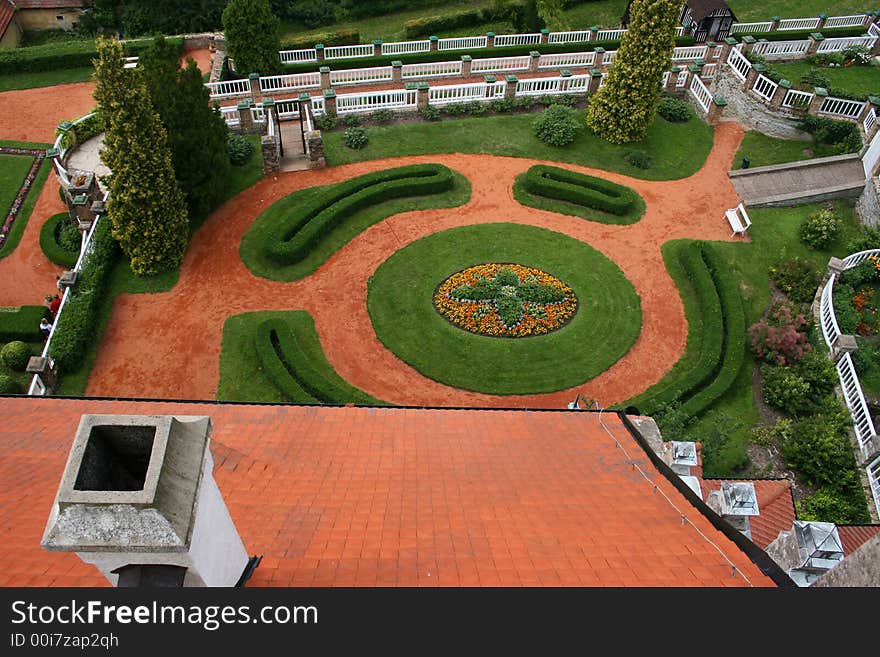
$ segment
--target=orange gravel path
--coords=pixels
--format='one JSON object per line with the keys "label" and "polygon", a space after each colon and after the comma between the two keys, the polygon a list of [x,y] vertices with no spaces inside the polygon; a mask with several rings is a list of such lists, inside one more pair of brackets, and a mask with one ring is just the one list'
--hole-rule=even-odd
{"label": "orange gravel path", "polygon": [[[738,124],[724,123],[716,126],[714,146],[703,168],[688,179],[659,182],[644,181],[594,169],[565,165],[571,169],[600,176],[635,188],[647,202],[647,213],[639,223],[629,226],[604,225],[524,207],[512,199],[514,177],[541,160],[460,154],[397,158],[280,175],[264,180],[219,208],[195,236],[182,266],[179,284],[170,293],[119,296],[87,388],[88,395],[189,399],[214,399],[217,390],[222,327],[228,316],[256,310],[305,309],[313,315],[324,351],[342,377],[371,394],[394,403],[414,405],[561,408],[579,392],[608,405],[642,392],[664,375],[683,353],[688,332],[680,297],[663,264],[660,247],[667,240],[683,238],[730,240],[729,230],[722,213],[739,200],[725,173],[744,133]],[[581,386],[549,395],[495,396],[457,390],[425,378],[385,349],[374,335],[366,307],[367,279],[396,250],[424,236],[456,226],[491,222],[513,222],[545,227],[584,241],[614,260],[635,287],[642,303],[643,329],[632,350],[607,371]],[[336,182],[374,170],[418,162],[439,162],[465,175],[472,185],[472,199],[460,208],[400,213],[365,230],[304,280],[283,284],[253,277],[238,257],[240,239],[256,217],[273,202],[295,190]]]}
{"label": "orange gravel path", "polygon": [[212,65],[213,54],[207,49],[196,49],[184,53],[181,57],[180,63],[182,67],[186,67],[188,58],[193,58],[197,64],[202,73],[210,73]]}
{"label": "orange gravel path", "polygon": [[30,89],[9,91],[0,93],[0,106],[4,110],[0,115],[0,139],[53,143],[56,126],[63,120],[71,120],[89,113],[95,105],[92,95],[94,88],[94,82],[82,82],[77,83]]}

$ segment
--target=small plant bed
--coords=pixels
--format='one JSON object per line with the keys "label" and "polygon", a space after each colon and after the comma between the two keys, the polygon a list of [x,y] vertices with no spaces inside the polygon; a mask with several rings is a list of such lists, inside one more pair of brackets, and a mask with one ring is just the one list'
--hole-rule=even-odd
{"label": "small plant bed", "polygon": [[748,130],[744,136],[740,146],[734,158],[732,169],[737,170],[743,168],[743,158],[749,158],[749,167],[756,167],[787,163],[828,156],[838,154],[833,146],[812,141],[788,139],[772,137],[754,130]]}
{"label": "small plant bed", "polygon": [[633,189],[603,179],[552,166],[537,165],[517,177],[513,190],[515,199],[524,205],[543,210],[580,217],[602,223],[622,225],[636,223],[645,213],[645,202]]}
{"label": "small plant bed", "polygon": [[[615,264],[588,245],[547,229],[512,224],[498,223],[462,227],[443,231],[413,242],[386,260],[369,280],[367,306],[373,326],[380,341],[397,356],[429,378],[461,389],[505,395],[549,392],[569,388],[589,380],[610,367],[631,348],[641,329],[640,301],[634,289]],[[577,297],[578,311],[568,323],[553,332],[514,339],[499,339],[463,330],[436,311],[434,300],[438,282],[485,262],[517,264],[532,269],[551,273]]]}
{"label": "small plant bed", "polygon": [[[12,145],[4,145],[0,144],[0,209],[3,213],[3,222],[0,226],[0,257],[7,255],[14,248],[18,241],[46,176],[40,171],[46,155],[43,150]],[[36,187],[32,202],[28,203],[31,191]],[[15,231],[16,223],[21,224],[21,228]],[[24,215],[20,221],[16,222],[20,214]]]}
{"label": "small plant bed", "polygon": [[274,203],[257,218],[242,239],[240,253],[243,262],[254,275],[274,280],[288,281],[300,279],[313,272],[331,255],[368,227],[394,214],[412,210],[459,206],[470,197],[470,186],[464,178],[442,165],[428,164],[402,167],[374,172],[336,184],[296,192]]}
{"label": "small plant bed", "polygon": [[[833,294],[835,313],[840,330],[845,334],[855,335],[857,339],[858,349],[852,353],[852,359],[858,373],[863,391],[876,400],[880,397],[880,333],[880,259],[872,256],[853,268],[844,271],[835,283]],[[879,239],[872,248],[880,248]]]}
{"label": "small plant bed", "polygon": [[70,268],[75,265],[79,255],[81,246],[81,235],[77,223],[71,220],[67,212],[56,214],[50,217],[43,225],[40,232],[40,246],[45,256],[52,262],[63,267]]}
{"label": "small plant bed", "polygon": [[220,380],[216,399],[226,401],[317,403],[341,404],[352,403],[369,405],[385,403],[351,386],[340,377],[324,355],[312,318],[306,311],[265,311],[231,316],[224,324],[220,363]]}
{"label": "small plant bed", "polygon": [[[712,128],[702,121],[690,121],[686,123],[673,123],[658,117],[650,127],[644,141],[617,146],[600,138],[587,129],[581,130],[570,145],[562,148],[543,143],[535,135],[532,125],[534,118],[531,114],[506,116],[493,116],[376,127],[368,130],[369,143],[364,149],[354,150],[345,146],[343,134],[335,131],[325,135],[325,154],[328,164],[335,165],[382,158],[441,153],[482,153],[539,159],[575,164],[618,172],[637,178],[652,180],[670,180],[690,176],[702,166],[711,148],[713,136]],[[633,164],[625,157],[637,149],[651,156],[652,164],[647,170]],[[583,112],[578,111],[579,121],[585,121]]]}
{"label": "small plant bed", "polygon": [[434,305],[438,312],[452,324],[472,333],[494,337],[521,337],[546,334],[558,330],[570,321],[577,310],[578,302],[573,290],[557,278],[541,270],[514,264],[487,263],[475,266],[453,274],[439,285],[434,295]]}

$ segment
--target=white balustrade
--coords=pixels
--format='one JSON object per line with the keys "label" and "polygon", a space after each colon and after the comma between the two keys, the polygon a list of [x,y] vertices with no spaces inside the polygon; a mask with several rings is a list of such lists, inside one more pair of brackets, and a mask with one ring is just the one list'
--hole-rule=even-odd
{"label": "white balustrade", "polygon": [[880,27],[876,23],[872,23],[868,28],[868,32],[869,36],[880,37]]}
{"label": "white balustrade", "polygon": [[498,47],[509,46],[522,45],[539,44],[541,41],[541,33],[531,33],[529,34],[496,35],[494,39],[494,45]]}
{"label": "white balustrade", "polygon": [[343,94],[336,97],[337,114],[361,113],[382,109],[415,109],[417,105],[417,90],[391,90],[354,94]]}
{"label": "white balustrade", "polygon": [[820,299],[820,321],[823,338],[829,349],[841,334],[834,311],[833,304],[833,288],[836,278],[832,276],[823,289]]}
{"label": "white balustrade", "polygon": [[624,34],[628,30],[624,29],[609,29],[605,30],[599,30],[597,33],[596,40],[602,41],[615,40],[620,40]]}
{"label": "white balustrade", "polygon": [[317,51],[313,48],[309,49],[287,50],[279,51],[282,64],[304,63],[317,62]]}
{"label": "white balustrade", "polygon": [[727,63],[731,70],[741,81],[745,81],[746,77],[752,66],[751,62],[740,52],[738,48],[731,48],[730,52],[728,56]]}
{"label": "white balustrade", "polygon": [[494,83],[478,83],[459,85],[443,85],[429,88],[429,104],[442,105],[464,102],[499,99],[504,97],[506,82],[501,81]]}
{"label": "white balustrade", "polygon": [[478,37],[466,37],[444,38],[438,40],[438,50],[453,50],[479,48],[486,48],[488,43],[486,35]]}
{"label": "white balustrade", "polygon": [[792,59],[805,57],[810,45],[810,40],[796,40],[792,41],[769,41],[755,43],[751,52],[768,60],[779,59]]}
{"label": "white balustrade", "polygon": [[372,57],[374,54],[374,46],[371,44],[360,44],[358,45],[334,46],[325,47],[324,52],[324,57],[329,60],[334,59],[361,58],[364,57]]}
{"label": "white balustrade", "polygon": [[705,46],[692,46],[688,47],[676,47],[673,52],[672,61],[687,61],[701,59],[705,59],[707,54],[708,48]]}
{"label": "white balustrade", "polygon": [[678,37],[684,36],[686,27],[681,26],[679,26],[675,28],[675,36]]}
{"label": "white balustrade", "polygon": [[265,108],[259,107],[251,107],[251,113],[252,119],[254,123],[265,123],[267,119],[266,111]]}
{"label": "white balustrade", "polygon": [[711,94],[698,75],[693,75],[689,90],[703,111],[708,113],[712,100]]}
{"label": "white balustrade", "polygon": [[819,18],[796,18],[792,19],[784,19],[780,20],[776,30],[780,31],[803,30],[813,30],[818,27],[820,20]]}
{"label": "white balustrade", "polygon": [[786,94],[781,105],[783,108],[792,109],[806,109],[810,104],[814,96],[813,92],[807,92],[791,89]]}
{"label": "white balustrade", "polygon": [[391,55],[407,53],[429,52],[431,40],[420,40],[418,41],[395,42],[385,43],[381,44],[381,53],[384,55]]}
{"label": "white balustrade", "polygon": [[877,122],[877,116],[876,109],[872,106],[863,120],[863,128],[866,136],[869,132]]}
{"label": "white balustrade", "polygon": [[700,73],[700,77],[707,79],[713,79],[717,74],[718,63],[708,63],[703,65]]}
{"label": "white balustrade", "polygon": [[821,114],[825,114],[853,119],[859,117],[865,106],[865,102],[831,97],[826,97],[823,101],[818,111]]}
{"label": "white balustrade", "polygon": [[880,457],[879,457],[866,468],[866,471],[870,485],[875,506],[880,514]]}
{"label": "white balustrade", "polygon": [[230,127],[238,127],[241,123],[241,118],[237,107],[231,106],[233,107],[221,107],[220,109],[221,115],[226,123]]}
{"label": "white balustrade", "polygon": [[325,114],[325,100],[322,95],[316,97],[312,97],[312,111],[316,117]]}
{"label": "white balustrade", "polygon": [[587,42],[591,41],[592,33],[588,30],[582,30],[579,31],[551,32],[548,37],[548,43],[553,44]]}
{"label": "white balustrade", "polygon": [[721,58],[723,54],[724,46],[722,45],[716,45],[712,53],[711,57],[713,60],[717,60]]}
{"label": "white balustrade", "polygon": [[772,22],[767,21],[765,22],[737,23],[733,23],[730,30],[730,34],[747,33],[759,33],[770,32],[772,29]]}
{"label": "white balustrade", "polygon": [[867,450],[871,437],[876,434],[872,419],[850,354],[846,353],[838,360],[836,367],[845,403],[849,410],[853,420],[854,430],[861,455],[863,459],[869,455]]}
{"label": "white balustrade", "polygon": [[751,91],[761,98],[769,102],[772,98],[779,85],[763,75],[759,75],[756,79]]}
{"label": "white balustrade", "polygon": [[603,55],[602,60],[600,63],[604,66],[608,66],[612,64],[617,55],[617,51],[606,51]]}
{"label": "white balustrade", "polygon": [[471,73],[484,73],[514,71],[528,70],[530,66],[531,56],[521,56],[519,57],[493,58],[475,59],[471,61]]}
{"label": "white balustrade", "polygon": [[330,72],[330,80],[331,86],[338,86],[356,84],[365,84],[389,82],[393,80],[393,67],[387,66],[385,67],[373,67],[357,69],[348,69]]}
{"label": "white balustrade", "polygon": [[686,86],[689,73],[690,72],[686,69],[680,71],[677,75],[676,82],[676,88],[683,88]]}
{"label": "white balustrade", "polygon": [[589,89],[590,75],[578,75],[580,76],[534,78],[518,80],[516,87],[515,96],[536,96],[578,93],[586,93]]}
{"label": "white balustrade", "polygon": [[537,69],[569,68],[589,67],[594,65],[596,53],[593,50],[588,52],[557,54],[547,54],[540,56]]}
{"label": "white balustrade", "polygon": [[880,257],[880,249],[871,249],[858,252],[844,258],[844,269],[850,269],[860,264],[869,258],[874,257]]}
{"label": "white balustrade", "polygon": [[839,52],[851,46],[863,46],[869,49],[873,47],[877,37],[869,36],[863,37],[850,37],[828,38],[821,42],[817,50],[818,53]]}
{"label": "white balustrade", "polygon": [[312,72],[311,73],[293,74],[262,77],[259,80],[261,92],[265,93],[280,92],[299,89],[318,88],[321,86],[321,77],[319,72]]}
{"label": "white balustrade", "polygon": [[291,99],[276,101],[275,106],[275,111],[277,112],[279,119],[286,120],[299,118],[300,114],[298,101]]}
{"label": "white balustrade", "polygon": [[209,83],[204,84],[208,88],[211,100],[220,99],[244,95],[250,95],[250,87],[249,80],[246,79],[242,80],[233,80]]}
{"label": "white balustrade", "polygon": [[437,62],[410,64],[404,64],[402,67],[402,79],[442,77],[459,76],[462,74],[462,60]]}
{"label": "white balustrade", "polygon": [[835,16],[827,18],[824,25],[824,28],[850,27],[859,26],[864,25],[865,17],[864,13],[859,15]]}
{"label": "white balustrade", "polygon": [[661,88],[665,89],[668,83],[669,76],[671,75],[671,71],[665,71],[663,74],[661,82]]}

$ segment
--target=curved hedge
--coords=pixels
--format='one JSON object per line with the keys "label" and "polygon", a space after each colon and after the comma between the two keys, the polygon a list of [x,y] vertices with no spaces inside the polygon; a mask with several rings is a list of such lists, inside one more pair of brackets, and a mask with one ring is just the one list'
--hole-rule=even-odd
{"label": "curved hedge", "polygon": [[635,206],[638,196],[633,189],[596,177],[579,173],[562,168],[545,165],[535,165],[528,170],[522,180],[525,191],[535,195],[561,200],[619,215],[627,214]]}
{"label": "curved hedge", "polygon": [[80,252],[71,252],[63,249],[57,240],[57,232],[59,224],[63,221],[68,218],[67,213],[59,213],[50,217],[43,225],[41,229],[39,241],[41,249],[46,257],[53,263],[67,268],[71,268],[75,265]]}
{"label": "curved hedge", "polygon": [[303,260],[316,244],[349,216],[357,211],[390,199],[435,194],[453,189],[453,171],[444,166],[436,164],[422,164],[384,170],[357,177],[329,188],[310,202],[296,208],[272,229],[268,231],[263,245],[269,259],[280,265],[292,264]]}
{"label": "curved hedge", "polygon": [[[93,59],[97,59],[97,50],[94,40],[74,40],[45,43],[41,45],[0,50],[0,74],[29,73],[74,68],[89,67],[93,65]],[[125,56],[140,56],[152,43],[152,39],[127,40],[123,44]],[[183,37],[170,37],[165,40],[179,53],[183,53]]]}
{"label": "curved hedge", "polygon": [[41,318],[49,318],[50,314],[47,306],[22,306],[18,308],[0,308],[0,344],[14,341],[33,342],[43,342],[44,338],[39,328]]}
{"label": "curved hedge", "polygon": [[301,347],[295,334],[282,319],[267,319],[257,326],[254,339],[257,356],[266,375],[285,397],[292,400],[310,400],[316,403],[342,404],[350,402],[364,404],[372,404],[377,400],[353,390],[348,390],[330,380],[317,369]]}

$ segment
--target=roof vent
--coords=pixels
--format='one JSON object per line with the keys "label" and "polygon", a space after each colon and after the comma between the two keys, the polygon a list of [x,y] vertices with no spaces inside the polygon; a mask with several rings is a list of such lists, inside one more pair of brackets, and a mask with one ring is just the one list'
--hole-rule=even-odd
{"label": "roof vent", "polygon": [[689,476],[691,473],[691,468],[698,466],[696,442],[688,442],[672,441],[670,450],[668,451],[669,464],[672,470],[681,476]]}
{"label": "roof vent", "polygon": [[163,581],[181,580],[184,586],[234,586],[248,566],[248,556],[213,477],[213,459],[209,448],[211,427],[210,417],[84,415],[81,419],[41,544],[49,551],[75,551],[82,560],[95,566],[116,586],[149,579],[144,573],[161,572]]}
{"label": "roof vent", "polygon": [[707,504],[730,524],[751,540],[751,535],[749,518],[759,515],[758,503],[754,484],[750,482],[733,482],[725,481],[721,483],[721,488],[709,494],[706,500]]}
{"label": "roof vent", "polygon": [[840,563],[844,557],[842,544],[836,525],[832,523],[800,521],[795,520],[791,530],[780,532],[779,536],[767,547],[766,551],[789,575],[798,585],[804,587],[809,586],[823,574]]}

